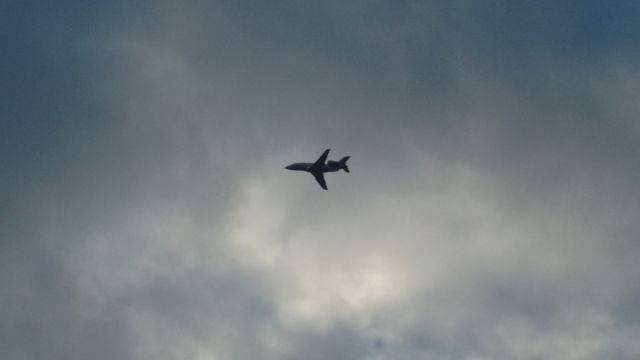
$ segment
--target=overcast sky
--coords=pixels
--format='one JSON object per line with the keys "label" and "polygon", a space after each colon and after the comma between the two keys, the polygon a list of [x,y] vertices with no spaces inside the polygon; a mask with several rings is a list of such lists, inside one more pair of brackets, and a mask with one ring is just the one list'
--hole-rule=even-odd
{"label": "overcast sky", "polygon": [[[266,359],[485,360],[492,359],[640,359],[640,192],[640,4],[636,1],[396,1],[105,1],[0,1],[0,350],[2,359],[148,359],[245,360]],[[328,147],[330,160],[351,154],[350,173],[327,173],[328,191],[323,191],[310,175],[284,170],[288,163],[314,160]]]}

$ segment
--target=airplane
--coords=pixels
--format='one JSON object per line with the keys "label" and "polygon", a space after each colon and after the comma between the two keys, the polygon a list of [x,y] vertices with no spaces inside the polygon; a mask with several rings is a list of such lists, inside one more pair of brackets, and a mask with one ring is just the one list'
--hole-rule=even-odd
{"label": "airplane", "polygon": [[321,156],[317,159],[315,163],[294,163],[285,167],[286,170],[303,171],[310,172],[324,190],[328,190],[324,177],[324,173],[329,172],[336,172],[340,170],[343,170],[348,173],[350,172],[346,163],[350,156],[344,156],[341,160],[337,161],[330,160],[325,163],[330,149],[326,149]]}

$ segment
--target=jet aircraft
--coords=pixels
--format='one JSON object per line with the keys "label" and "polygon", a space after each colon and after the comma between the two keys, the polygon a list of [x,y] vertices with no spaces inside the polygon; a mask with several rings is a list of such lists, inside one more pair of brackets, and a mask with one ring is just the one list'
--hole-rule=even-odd
{"label": "jet aircraft", "polygon": [[326,149],[320,157],[313,163],[294,163],[285,167],[285,169],[297,171],[305,171],[311,173],[324,190],[328,190],[324,177],[324,173],[329,172],[336,172],[340,170],[343,170],[348,173],[349,169],[346,163],[350,156],[346,156],[338,161],[329,160],[327,163],[326,160],[330,149]]}

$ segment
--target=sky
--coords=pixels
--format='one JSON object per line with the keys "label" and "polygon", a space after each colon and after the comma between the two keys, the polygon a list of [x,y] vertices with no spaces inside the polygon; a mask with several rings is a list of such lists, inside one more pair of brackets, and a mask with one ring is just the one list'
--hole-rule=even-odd
{"label": "sky", "polygon": [[[640,165],[640,3],[633,1],[462,1],[335,0],[315,1],[115,1],[107,2],[7,0],[0,2],[0,343],[4,359],[192,359],[196,360],[291,359],[434,360],[543,359],[640,359],[640,196],[637,187]],[[331,160],[350,154],[350,173],[327,173],[328,192],[321,189],[310,175],[284,170],[289,163],[314,160],[328,147]]]}

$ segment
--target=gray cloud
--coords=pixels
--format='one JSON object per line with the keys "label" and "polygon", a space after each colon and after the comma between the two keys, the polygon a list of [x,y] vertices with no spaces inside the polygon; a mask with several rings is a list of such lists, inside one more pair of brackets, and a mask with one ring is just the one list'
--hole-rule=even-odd
{"label": "gray cloud", "polygon": [[[70,1],[53,5],[7,2],[2,13],[3,76],[1,156],[0,346],[8,358],[264,359],[505,359],[634,359],[640,352],[635,340],[640,332],[637,244],[639,199],[634,187],[638,172],[638,72],[637,5],[564,2],[368,2],[194,2],[180,6],[167,2],[86,6]],[[314,158],[325,148],[352,156],[352,174],[328,176],[330,192],[319,194],[311,178],[283,171],[285,163]]]}

